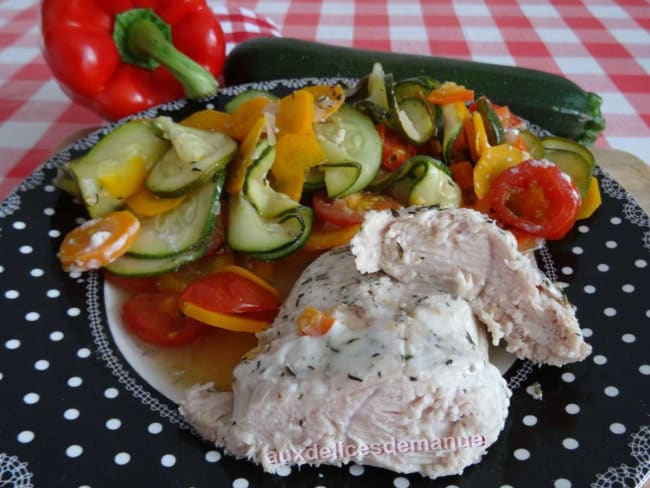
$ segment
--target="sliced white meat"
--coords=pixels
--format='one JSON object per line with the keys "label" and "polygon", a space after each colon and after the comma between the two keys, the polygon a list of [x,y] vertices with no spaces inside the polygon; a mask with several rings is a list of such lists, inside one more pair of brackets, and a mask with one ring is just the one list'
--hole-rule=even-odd
{"label": "sliced white meat", "polygon": [[468,209],[410,208],[396,214],[389,212],[372,212],[367,216],[362,228],[352,242],[352,251],[356,257],[356,267],[363,273],[384,272],[402,283],[409,283],[425,289],[443,291],[468,301],[477,317],[486,324],[495,345],[504,338],[507,350],[521,358],[527,358],[538,363],[559,365],[582,360],[589,355],[591,348],[584,340],[574,312],[564,295],[546,278],[533,261],[518,251],[514,237],[478,212]]}
{"label": "sliced white meat", "polygon": [[[352,462],[383,467],[403,473],[417,472],[430,477],[458,474],[469,465],[477,462],[497,438],[505,423],[510,393],[498,370],[488,360],[486,335],[466,301],[412,282],[399,282],[383,274],[362,275],[357,272],[351,252],[347,249],[328,252],[311,264],[298,281],[273,325],[260,336],[260,354],[237,365],[232,394],[198,386],[189,391],[181,410],[201,434],[236,456],[252,459],[272,473],[281,464],[340,464]],[[335,316],[336,322],[325,336],[299,336],[295,320],[308,305]]]}

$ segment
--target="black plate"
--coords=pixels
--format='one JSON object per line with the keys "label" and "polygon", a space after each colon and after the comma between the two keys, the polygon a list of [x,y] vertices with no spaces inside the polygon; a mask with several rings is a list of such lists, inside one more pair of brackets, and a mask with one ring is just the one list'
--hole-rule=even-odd
{"label": "black plate", "polygon": [[[605,487],[637,485],[650,471],[650,354],[650,314],[648,262],[650,258],[650,219],[622,187],[598,169],[604,203],[592,218],[580,222],[568,236],[539,253],[540,263],[550,278],[569,283],[568,293],[594,352],[586,361],[562,368],[533,366],[527,362],[517,362],[507,374],[514,392],[505,429],[480,464],[467,468],[462,476],[433,480],[362,466],[286,468],[281,475],[269,475],[250,462],[233,459],[197,437],[183,421],[172,402],[148,385],[124,360],[110,335],[103,303],[102,280],[98,272],[81,275],[61,272],[56,253],[63,235],[83,218],[83,209],[51,184],[58,166],[88,150],[110,127],[93,133],[52,158],[25,180],[0,206],[0,282],[3,317],[0,332],[0,486],[137,487],[353,486],[510,487]],[[202,107],[219,107],[246,87],[234,87],[222,90],[216,97],[196,102],[176,101],[146,112],[144,116],[169,115],[177,120]],[[281,95],[315,80],[310,79],[253,84]],[[537,401],[528,391],[535,382],[542,386],[543,398]]]}

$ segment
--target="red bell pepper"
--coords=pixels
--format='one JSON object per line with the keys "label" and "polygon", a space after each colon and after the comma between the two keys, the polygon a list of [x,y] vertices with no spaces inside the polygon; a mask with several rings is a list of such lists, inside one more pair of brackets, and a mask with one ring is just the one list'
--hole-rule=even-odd
{"label": "red bell pepper", "polygon": [[41,14],[44,56],[60,86],[72,99],[91,108],[106,119],[114,120],[158,104],[185,96],[196,98],[213,94],[219,86],[215,78],[219,75],[225,58],[225,40],[220,24],[204,0],[43,0]]}

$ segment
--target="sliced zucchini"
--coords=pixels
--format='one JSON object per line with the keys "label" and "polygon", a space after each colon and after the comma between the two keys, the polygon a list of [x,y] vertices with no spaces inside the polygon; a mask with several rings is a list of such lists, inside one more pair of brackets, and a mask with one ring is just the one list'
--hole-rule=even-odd
{"label": "sliced zucchini", "polygon": [[58,167],[56,175],[53,181],[54,185],[58,188],[64,191],[73,197],[82,199],[77,184],[77,182],[73,174],[70,170],[69,164],[65,164]]}
{"label": "sliced zucchini", "polygon": [[230,248],[234,250],[247,253],[257,258],[265,260],[272,260],[281,258],[291,254],[302,247],[307,240],[311,232],[313,216],[311,208],[303,206],[292,208],[272,219],[261,217],[253,205],[242,193],[231,196],[229,203],[229,215],[227,231],[227,241]]}
{"label": "sliced zucchini", "polygon": [[184,265],[199,259],[206,253],[212,240],[208,239],[199,243],[194,247],[182,253],[169,257],[149,259],[151,258],[141,258],[128,255],[124,255],[115,261],[105,266],[108,271],[121,276],[136,277],[146,277],[173,271],[177,270]]}
{"label": "sliced zucchini", "polygon": [[356,89],[356,93],[349,99],[355,108],[371,117],[376,122],[392,128],[396,128],[394,95],[393,91],[394,87],[394,82],[392,74],[385,74],[380,63],[375,63],[370,74],[361,80]]}
{"label": "sliced zucchini", "polygon": [[153,217],[141,219],[141,229],[136,239],[129,249],[128,254],[135,257],[144,258],[159,258],[170,257],[187,251],[201,241],[208,239],[213,235],[216,219],[221,209],[220,198],[225,172],[221,172],[217,178],[202,185],[187,195],[179,206],[162,214]]}
{"label": "sliced zucchini", "polygon": [[429,103],[425,100],[417,98],[404,98],[398,105],[397,120],[399,120],[402,134],[411,142],[415,144],[422,144],[429,140],[435,132],[434,117]]}
{"label": "sliced zucchini", "polygon": [[488,138],[488,142],[492,145],[499,145],[505,143],[505,135],[503,126],[497,115],[492,108],[488,100],[484,98],[479,98],[477,101],[477,109],[483,120]]}
{"label": "sliced zucchini", "polygon": [[244,195],[256,209],[260,217],[269,218],[275,217],[291,209],[296,207],[300,204],[285,194],[274,190],[269,184],[266,177],[275,159],[275,147],[270,145],[265,139],[258,143],[259,150],[255,150],[259,155],[256,157],[248,168],[244,183],[243,190]]}
{"label": "sliced zucchini", "polygon": [[308,170],[305,178],[304,191],[311,192],[325,187],[324,172],[318,167],[313,167]]}
{"label": "sliced zucchini", "polygon": [[518,135],[523,141],[526,147],[526,151],[530,154],[533,159],[540,159],[544,157],[545,150],[539,137],[530,131],[526,130],[520,130]]}
{"label": "sliced zucchini", "polygon": [[450,163],[452,159],[452,148],[455,141],[461,132],[463,127],[463,113],[459,110],[459,106],[455,103],[441,105],[441,111],[443,123],[443,140],[442,142],[443,158],[445,162]]}
{"label": "sliced zucchini", "polygon": [[319,167],[324,173],[324,183],[330,197],[332,198],[346,194],[346,190],[350,187],[351,182],[357,181],[362,171],[362,167],[360,163],[352,161],[351,162],[335,163],[328,163],[324,164]]}
{"label": "sliced zucchini", "polygon": [[389,92],[392,92],[393,88],[393,79],[391,74],[386,75],[381,64],[379,63],[374,63],[372,70],[367,79],[368,100],[386,110],[390,110],[388,99]]}
{"label": "sliced zucchini", "polygon": [[438,205],[443,208],[460,206],[462,198],[461,190],[454,181],[449,167],[437,159],[427,156],[420,155],[409,159],[395,172],[384,174],[382,178],[377,179],[370,188],[374,191],[385,191],[405,205]]}
{"label": "sliced zucchini", "polygon": [[226,112],[231,113],[235,112],[241,105],[250,100],[256,98],[261,97],[266,98],[270,100],[277,100],[278,97],[269,92],[262,90],[253,89],[249,89],[234,97],[229,102],[225,104],[224,109]]}
{"label": "sliced zucchini", "polygon": [[[365,188],[376,176],[381,164],[382,154],[382,142],[373,121],[364,114],[347,104],[343,104],[337,112],[326,121],[314,124],[314,128],[318,139],[327,157],[327,164],[319,166],[325,173],[325,181],[329,197],[333,198],[357,192]],[[330,184],[335,187],[328,186],[328,172],[333,171],[340,174],[343,167],[339,163],[351,163],[360,165],[361,171],[345,170],[345,174],[329,175]]]}
{"label": "sliced zucchini", "polygon": [[432,90],[440,86],[441,84],[438,80],[425,76],[418,77],[404,79],[395,83],[394,88],[395,96],[398,102],[408,98],[412,98],[425,99]]}
{"label": "sliced zucchini", "polygon": [[100,217],[124,206],[123,200],[111,194],[101,183],[102,176],[108,174],[135,157],[142,158],[148,170],[169,148],[169,142],[158,136],[148,120],[134,120],[118,127],[106,135],[85,155],[66,164],[65,172],[74,178],[78,193],[92,218]]}
{"label": "sliced zucchini", "polygon": [[593,173],[593,169],[585,158],[576,152],[558,149],[551,149],[545,151],[544,157],[555,164],[565,173],[570,176],[583,197],[587,193]]}
{"label": "sliced zucchini", "polygon": [[236,153],[237,145],[235,141],[223,133],[207,131],[184,126],[174,122],[168,117],[159,117],[154,120],[156,125],[171,142],[173,146],[152,167],[145,181],[147,188],[160,197],[167,198],[175,197],[185,194],[210,179],[214,174],[223,169]]}
{"label": "sliced zucchini", "polygon": [[549,150],[565,150],[575,152],[579,154],[585,159],[592,169],[595,167],[595,159],[592,152],[586,147],[572,140],[559,137],[546,137],[541,140],[542,148]]}

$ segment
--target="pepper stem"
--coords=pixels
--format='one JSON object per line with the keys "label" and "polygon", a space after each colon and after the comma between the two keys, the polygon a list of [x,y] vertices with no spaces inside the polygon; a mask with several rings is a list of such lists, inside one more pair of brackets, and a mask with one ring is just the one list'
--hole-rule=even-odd
{"label": "pepper stem", "polygon": [[200,98],[214,94],[219,86],[217,81],[210,72],[174,47],[171,41],[171,28],[150,9],[131,9],[116,16],[113,37],[123,61],[143,68],[153,70],[162,63],[183,86],[186,94],[190,98]]}

